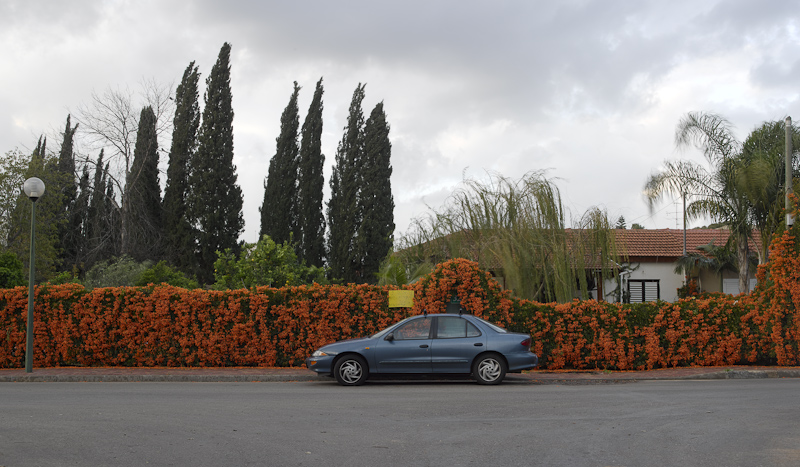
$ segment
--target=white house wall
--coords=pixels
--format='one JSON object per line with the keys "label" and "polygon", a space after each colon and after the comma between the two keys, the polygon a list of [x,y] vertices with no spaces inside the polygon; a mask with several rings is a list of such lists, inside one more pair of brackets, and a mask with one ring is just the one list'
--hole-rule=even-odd
{"label": "white house wall", "polygon": [[[675,263],[631,263],[631,269],[637,269],[628,273],[625,281],[632,280],[659,280],[660,299],[665,301],[674,302],[678,300],[677,290],[684,285],[682,275],[674,273]],[[721,275],[710,271],[700,271],[698,285],[701,292],[728,292],[738,294],[738,275],[734,272],[725,272]],[[605,301],[617,302],[616,298],[612,293],[617,287],[616,279],[604,280]],[[756,281],[752,274],[749,282],[751,292],[755,288]],[[728,282],[728,290],[724,290],[723,283]],[[596,298],[596,289],[592,293],[592,297]]]}
{"label": "white house wall", "polygon": [[[625,280],[659,280],[659,291],[661,300],[672,302],[677,301],[678,297],[677,291],[683,284],[682,276],[674,272],[675,267],[674,263],[630,263],[630,269],[635,269],[630,271]],[[604,281],[604,289],[607,294],[616,289],[617,285],[616,279]],[[605,300],[613,302],[617,301],[615,297],[606,295]],[[627,286],[623,289],[627,292]]]}

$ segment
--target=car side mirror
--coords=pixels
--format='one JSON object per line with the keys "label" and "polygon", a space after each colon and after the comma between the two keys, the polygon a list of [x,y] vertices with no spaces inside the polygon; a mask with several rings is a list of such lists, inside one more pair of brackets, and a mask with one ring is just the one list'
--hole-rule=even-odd
{"label": "car side mirror", "polygon": [[394,336],[393,333],[389,333],[385,338],[386,341],[392,341],[394,340]]}

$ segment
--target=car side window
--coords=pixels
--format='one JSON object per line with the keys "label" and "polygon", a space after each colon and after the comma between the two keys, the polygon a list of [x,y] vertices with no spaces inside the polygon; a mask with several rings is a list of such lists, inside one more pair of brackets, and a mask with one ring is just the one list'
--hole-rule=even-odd
{"label": "car side window", "polygon": [[425,318],[413,320],[399,327],[392,332],[394,339],[399,340],[428,339],[430,335],[431,319]]}
{"label": "car side window", "polygon": [[480,336],[480,332],[473,324],[462,318],[458,317],[447,317],[441,316],[438,318],[437,333],[437,338],[454,338],[475,337]]}

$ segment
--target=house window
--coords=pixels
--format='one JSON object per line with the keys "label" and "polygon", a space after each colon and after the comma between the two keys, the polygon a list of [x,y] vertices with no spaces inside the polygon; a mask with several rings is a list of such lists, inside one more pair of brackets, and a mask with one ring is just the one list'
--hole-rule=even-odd
{"label": "house window", "polygon": [[639,303],[660,300],[660,280],[634,280],[632,279],[628,281],[628,292],[631,303]]}
{"label": "house window", "polygon": [[[724,278],[723,281],[723,293],[726,294],[736,295],[739,294],[739,278]],[[751,292],[755,289],[756,283],[756,279],[752,277],[749,281],[749,291],[747,292]]]}

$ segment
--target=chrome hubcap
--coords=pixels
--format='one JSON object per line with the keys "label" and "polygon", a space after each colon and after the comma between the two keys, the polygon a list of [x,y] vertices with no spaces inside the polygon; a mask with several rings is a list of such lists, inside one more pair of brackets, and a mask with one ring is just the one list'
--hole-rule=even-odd
{"label": "chrome hubcap", "polygon": [[363,370],[361,366],[357,361],[350,360],[345,362],[340,366],[339,373],[341,379],[347,383],[351,384],[357,382],[361,378]]}
{"label": "chrome hubcap", "polygon": [[478,368],[478,373],[482,380],[491,382],[499,378],[501,371],[501,366],[499,362],[493,359],[486,359],[481,361]]}

